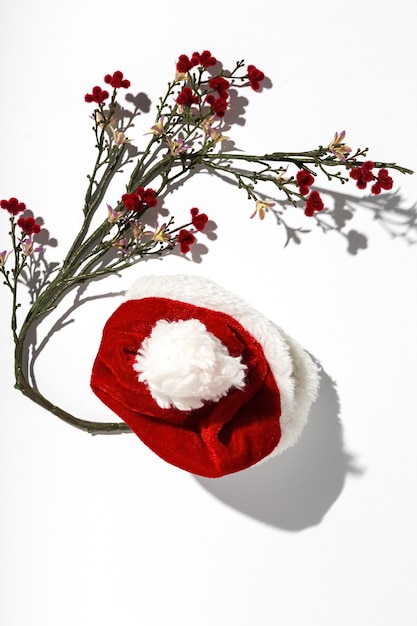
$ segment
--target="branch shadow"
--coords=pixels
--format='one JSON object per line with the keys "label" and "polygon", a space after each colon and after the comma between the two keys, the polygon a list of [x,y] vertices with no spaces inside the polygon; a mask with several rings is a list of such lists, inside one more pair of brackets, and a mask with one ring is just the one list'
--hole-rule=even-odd
{"label": "branch shadow", "polygon": [[360,249],[366,249],[370,242],[370,237],[350,225],[358,211],[366,211],[392,239],[400,239],[409,245],[417,244],[417,202],[409,208],[402,208],[403,201],[399,191],[377,196],[370,195],[360,198],[351,194],[332,192],[323,189],[318,191],[332,198],[333,209],[328,209],[321,214],[315,214],[313,218],[318,228],[325,234],[332,231],[336,232],[344,238],[347,245],[347,252],[355,256]]}
{"label": "branch shadow", "polygon": [[335,383],[325,371],[321,370],[320,393],[310,412],[309,420],[299,440],[294,447],[275,457],[249,469],[217,479],[211,479],[195,476],[195,480],[216,498],[228,506],[268,525],[292,532],[298,532],[319,524],[339,497],[343,489],[347,475],[363,475],[363,470],[357,467],[354,457],[344,450],[342,427],[339,417],[340,405]]}
{"label": "branch shadow", "polygon": [[[403,200],[399,190],[392,192],[386,192],[380,196],[370,195],[359,197],[352,193],[340,192],[316,186],[315,188],[321,195],[325,201],[325,210],[310,217],[304,216],[304,203],[299,203],[295,206],[284,199],[277,198],[258,192],[257,196],[261,199],[275,201],[275,206],[265,210],[274,216],[277,226],[283,229],[285,237],[283,248],[290,244],[301,245],[306,236],[318,228],[324,234],[333,233],[338,234],[345,241],[347,253],[355,256],[359,251],[368,248],[370,241],[370,236],[356,228],[354,221],[359,211],[366,211],[372,218],[393,239],[403,240],[407,245],[413,245],[417,243],[417,202],[408,208],[403,208]],[[206,169],[205,173],[239,189],[237,181],[226,174]]]}
{"label": "branch shadow", "polygon": [[[106,298],[124,295],[124,291],[116,292],[109,292],[91,296],[82,297],[88,286],[84,284],[79,286],[74,297],[72,304],[68,306],[62,314],[54,323],[49,330],[45,333],[40,341],[38,339],[38,328],[44,319],[42,318],[33,321],[27,333],[24,352],[25,356],[22,364],[24,373],[28,378],[35,389],[39,391],[36,379],[36,365],[40,356],[56,333],[62,330],[69,325],[75,322],[75,318],[71,316],[82,306],[90,302]],[[64,295],[58,303],[58,306],[66,296]]]}
{"label": "branch shadow", "polygon": [[[44,227],[44,220],[41,216],[35,219],[41,227],[41,231],[33,236],[33,241],[34,247],[37,251],[36,254],[29,255],[26,267],[21,271],[18,281],[22,284],[26,286],[30,300],[30,304],[33,305],[44,287],[48,285],[54,272],[55,272],[61,263],[48,261],[46,255],[47,248],[56,248],[58,245],[58,240],[50,236],[49,230]],[[25,218],[30,217],[35,218],[34,213],[30,210],[26,210],[23,215]]]}

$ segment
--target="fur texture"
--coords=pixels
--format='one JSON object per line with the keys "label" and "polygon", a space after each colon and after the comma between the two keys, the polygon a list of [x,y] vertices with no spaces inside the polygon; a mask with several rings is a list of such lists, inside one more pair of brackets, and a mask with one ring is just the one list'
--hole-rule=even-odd
{"label": "fur texture", "polygon": [[226,347],[196,318],[184,321],[170,322],[160,319],[153,329],[150,336],[143,342],[138,352],[133,367],[139,373],[138,380],[147,383],[152,396],[160,407],[166,409],[174,407],[185,412],[202,407],[205,401],[217,401],[226,395],[230,388],[243,388],[246,368],[240,358],[230,356]]}
{"label": "fur texture", "polygon": [[281,438],[276,448],[268,457],[279,454],[296,442],[307,421],[309,410],[318,393],[319,381],[318,368],[309,356],[298,343],[286,335],[282,330],[243,300],[206,278],[183,275],[173,276],[147,276],[137,280],[126,294],[126,300],[132,300],[152,297],[167,298],[192,304],[228,314],[236,319],[261,345],[281,394]]}

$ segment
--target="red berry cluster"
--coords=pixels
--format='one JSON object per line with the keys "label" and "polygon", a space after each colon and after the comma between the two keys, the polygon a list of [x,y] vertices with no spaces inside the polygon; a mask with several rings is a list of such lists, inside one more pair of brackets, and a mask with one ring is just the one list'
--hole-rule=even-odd
{"label": "red berry cluster", "polygon": [[310,217],[314,215],[315,212],[321,212],[324,208],[324,204],[322,200],[318,191],[312,190],[306,201],[306,204],[304,212],[305,215]]}
{"label": "red berry cluster", "polygon": [[208,217],[206,214],[202,213],[200,214],[198,208],[195,207],[191,209],[192,223],[192,224],[196,229],[198,231],[202,231],[207,223],[208,221]]}
{"label": "red berry cluster", "polygon": [[94,86],[91,94],[86,94],[84,98],[87,103],[95,102],[98,104],[102,104],[109,96],[109,92],[105,90],[103,90],[98,86]]}
{"label": "red berry cluster", "polygon": [[251,88],[257,92],[260,88],[260,84],[265,78],[264,73],[253,65],[248,65],[247,68],[248,77],[250,84]]}
{"label": "red berry cluster", "polygon": [[[23,233],[29,236],[34,234],[38,234],[41,230],[41,226],[37,223],[33,217],[25,217],[21,216],[17,221],[17,226],[21,229]],[[0,201],[0,207],[8,211],[11,215],[15,216],[25,211],[26,207],[25,203],[19,202],[17,198],[13,197],[8,200],[4,199]]]}
{"label": "red berry cluster", "polygon": [[123,88],[128,88],[130,85],[130,81],[123,78],[123,73],[120,71],[116,71],[113,75],[107,74],[104,78],[104,82],[111,85],[114,89]]}
{"label": "red berry cluster", "polygon": [[4,199],[0,201],[0,207],[8,211],[11,215],[15,215],[26,210],[26,206],[23,202],[19,202],[17,198],[12,197],[8,200]]}
{"label": "red berry cluster", "polygon": [[375,195],[381,194],[381,190],[388,190],[392,189],[393,185],[393,179],[389,175],[387,169],[383,168],[378,171],[377,179],[373,186],[372,185],[371,192]]}
{"label": "red berry cluster", "polygon": [[310,188],[314,181],[314,176],[309,171],[302,169],[297,172],[296,179],[299,189],[301,195],[306,196],[309,194],[306,200],[306,204],[304,212],[306,216],[312,217],[315,212],[319,212],[323,210],[324,204],[318,191],[314,190],[310,192]]}
{"label": "red berry cluster", "polygon": [[[115,71],[113,75],[107,74],[104,78],[104,82],[111,85],[115,89],[122,87],[127,89],[130,85],[130,81],[123,78],[123,73],[119,71]],[[103,90],[100,86],[95,86],[90,94],[85,94],[84,100],[88,103],[94,102],[98,104],[102,104],[109,96],[109,92],[107,90]]]}
{"label": "red berry cluster", "polygon": [[[179,231],[177,240],[180,248],[181,253],[185,254],[189,252],[192,244],[196,242],[196,238],[193,233],[187,229],[184,228]],[[202,231],[207,223],[208,221],[208,216],[203,213],[200,214],[198,208],[195,207],[190,210],[191,214],[191,222],[194,228],[198,231]]]}
{"label": "red berry cluster", "polygon": [[191,59],[185,54],[180,55],[176,67],[177,71],[181,73],[185,73],[192,69],[193,67],[197,66],[201,66],[206,68],[214,66],[217,64],[217,59],[213,57],[210,51],[206,50],[201,53],[195,52],[192,54]]}
{"label": "red berry cluster", "polygon": [[208,84],[211,89],[217,93],[217,97],[212,93],[207,95],[206,101],[210,106],[217,117],[223,117],[227,109],[229,94],[228,89],[229,91],[230,84],[228,80],[221,76],[217,76],[210,79]]}
{"label": "red berry cluster", "polygon": [[309,192],[309,187],[313,184],[314,180],[314,176],[308,171],[303,169],[298,171],[296,176],[296,180],[299,187],[300,195],[306,196]]}
{"label": "red berry cluster", "polygon": [[190,251],[190,247],[196,240],[195,236],[189,231],[186,229],[181,229],[178,234],[178,244],[179,242],[181,252],[185,254]]}
{"label": "red berry cluster", "polygon": [[33,217],[29,217],[25,218],[21,217],[17,220],[17,224],[24,233],[29,236],[40,233],[41,226],[37,223]]}
{"label": "red berry cluster", "polygon": [[198,104],[198,96],[193,94],[192,88],[185,86],[182,90],[178,96],[176,100],[177,104],[190,107],[193,104]]}
{"label": "red berry cluster", "polygon": [[393,187],[393,180],[389,175],[387,169],[380,169],[377,176],[373,175],[374,162],[370,161],[366,161],[359,167],[352,169],[349,176],[356,181],[356,186],[360,189],[365,189],[369,182],[375,181],[374,185],[371,188],[371,193],[375,195],[380,194],[382,189],[389,190]]}
{"label": "red berry cluster", "polygon": [[374,163],[371,161],[366,161],[359,167],[352,169],[350,173],[350,177],[356,181],[356,186],[360,189],[365,189],[369,182],[373,181],[374,177],[372,170],[374,167]]}
{"label": "red berry cluster", "polygon": [[140,214],[148,208],[156,206],[157,202],[156,194],[154,190],[150,188],[144,189],[143,187],[139,187],[132,193],[128,194],[123,194],[121,199],[123,204],[128,211],[132,211],[138,214]]}
{"label": "red berry cluster", "polygon": [[[225,115],[228,105],[230,83],[223,75],[218,76],[214,76],[208,80],[208,86],[211,91],[206,97],[205,102],[211,107],[212,111],[217,117],[221,118]],[[197,65],[206,69],[217,64],[217,59],[211,55],[210,51],[205,50],[201,53],[194,52],[191,57],[184,54],[180,55],[176,65],[177,74],[184,74]],[[256,91],[260,89],[260,83],[265,77],[264,73],[253,65],[247,65],[247,76],[250,86]],[[190,106],[198,103],[199,99],[190,87],[184,87],[175,101],[182,106]]]}

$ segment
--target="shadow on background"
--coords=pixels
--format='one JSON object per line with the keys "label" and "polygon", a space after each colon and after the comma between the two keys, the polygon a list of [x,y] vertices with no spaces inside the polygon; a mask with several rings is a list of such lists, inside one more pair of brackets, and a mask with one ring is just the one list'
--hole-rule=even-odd
{"label": "shadow on background", "polygon": [[229,506],[265,523],[289,531],[299,531],[319,524],[341,493],[348,474],[362,474],[361,470],[354,466],[354,458],[343,450],[342,428],[339,418],[339,401],[335,385],[328,375],[322,370],[319,396],[311,410],[308,422],[297,444],[280,455],[257,466],[222,478],[212,479],[195,476],[196,480],[214,496]]}

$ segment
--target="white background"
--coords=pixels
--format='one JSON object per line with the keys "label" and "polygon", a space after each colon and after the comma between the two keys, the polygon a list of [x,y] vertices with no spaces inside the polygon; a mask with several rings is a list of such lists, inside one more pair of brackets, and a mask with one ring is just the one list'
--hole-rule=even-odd
{"label": "white background", "polygon": [[[286,221],[310,231],[285,247],[285,233],[270,212],[263,222],[248,219],[254,207],[240,190],[207,176],[197,177],[165,200],[168,209],[184,216],[196,205],[216,223],[215,239],[200,235],[194,263],[175,256],[138,266],[83,293],[75,307],[72,296],[60,306],[65,325],[52,336],[37,360],[37,380],[41,390],[57,404],[90,420],[112,419],[89,389],[89,376],[104,322],[122,300],[122,293],[140,273],[192,273],[209,277],[243,297],[297,339],[320,362],[324,371],[321,391],[300,442],[281,457],[252,470],[216,480],[196,478],[161,461],[133,435],[92,437],[63,423],[13,390],[12,342],[8,332],[10,299],[5,287],[1,292],[0,425],[0,623],[4,626],[250,626],[417,625],[416,482],[416,349],[417,179],[396,174],[393,193],[371,198],[351,185],[326,185],[327,220],[338,227],[325,234],[298,209],[287,209]],[[47,248],[51,263],[62,258],[79,225],[87,175],[95,158],[89,106],[82,98],[106,73],[121,69],[132,82],[132,93],[144,92],[152,102],[151,112],[139,119],[130,136],[140,145],[154,120],[154,106],[172,76],[178,55],[208,48],[229,68],[242,58],[266,71],[271,87],[249,95],[243,125],[236,125],[226,133],[245,151],[303,150],[328,143],[336,130],[345,129],[352,148],[370,146],[370,159],[395,161],[416,170],[417,104],[416,3],[411,0],[259,2],[187,2],[3,0],[0,10],[0,197],[18,196],[39,217],[58,246]],[[1,214],[0,251],[7,247],[7,218]]]}

